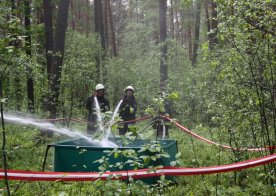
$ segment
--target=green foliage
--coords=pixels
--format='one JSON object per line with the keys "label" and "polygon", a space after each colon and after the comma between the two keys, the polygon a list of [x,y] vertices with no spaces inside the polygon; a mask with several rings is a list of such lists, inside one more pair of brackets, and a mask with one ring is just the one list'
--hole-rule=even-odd
{"label": "green foliage", "polygon": [[[227,45],[223,49],[223,51],[218,49],[215,53],[209,55],[208,59],[209,63],[216,74],[213,84],[213,97],[208,106],[208,112],[212,117],[214,125],[221,127],[225,132],[230,134],[230,137],[234,144],[238,146],[244,145],[249,146],[254,146],[265,140],[268,145],[275,141],[275,135],[272,127],[274,115],[271,115],[276,108],[270,105],[273,104],[271,98],[271,91],[273,88],[274,80],[272,75],[275,71],[274,50],[268,46],[275,41],[270,31],[273,26],[268,20],[275,17],[271,12],[271,8],[269,2],[260,1],[248,2],[235,1],[219,2],[219,16],[221,20],[219,36],[223,36],[222,42],[229,41]],[[228,12],[229,5],[233,6],[233,11],[237,14],[233,15]],[[264,131],[268,138],[274,138],[270,140],[264,139]],[[272,128],[264,128],[265,125]],[[265,23],[269,26],[261,25]],[[261,119],[266,118],[265,122]]]}
{"label": "green foliage", "polygon": [[[276,65],[275,52],[275,0],[260,1],[216,0],[218,15],[218,35],[219,43],[213,50],[209,50],[209,46],[205,35],[201,37],[201,44],[197,66],[192,68],[188,53],[188,41],[185,33],[183,40],[173,39],[169,31],[167,63],[169,77],[166,90],[166,99],[173,101],[173,117],[202,136],[220,143],[242,148],[275,145],[275,69]],[[164,110],[164,97],[159,95],[159,69],[160,63],[158,39],[158,7],[155,1],[131,1],[128,7],[115,1],[112,6],[115,10],[113,14],[115,27],[119,29],[116,34],[117,38],[118,56],[111,58],[107,57],[101,62],[107,70],[105,78],[109,100],[114,107],[118,103],[126,86],[133,85],[138,103],[138,116],[147,114],[154,115]],[[125,181],[65,182],[24,182],[10,181],[13,195],[269,195],[275,195],[275,187],[271,187],[271,182],[275,182],[275,164],[235,172],[198,176],[189,176],[177,177],[176,182],[169,185],[165,178],[161,177],[156,186],[149,186],[140,181],[129,179],[129,183]],[[7,110],[16,110],[19,104],[23,110],[27,107],[26,90],[27,68],[31,68],[35,86],[35,103],[38,115],[46,116],[42,102],[47,99],[48,89],[43,42],[44,24],[32,25],[32,58],[26,56],[25,50],[22,8],[17,8],[16,15],[11,15],[10,1],[0,1],[0,69],[3,92],[1,99]],[[68,29],[61,85],[59,114],[65,117],[85,117],[83,102],[92,92],[99,76],[96,75],[96,57],[102,53],[96,36],[92,34],[85,36],[79,32]],[[260,153],[232,152],[202,143],[172,128],[170,132],[170,138],[177,138],[180,152],[171,164],[186,167],[199,167],[226,164],[258,157]],[[39,171],[44,158],[45,144],[49,140],[38,134],[41,130],[8,124],[7,129],[7,143],[8,167],[12,169],[33,170]],[[124,151],[114,150],[107,152],[107,156],[97,161],[102,162],[101,171],[128,166],[139,168],[165,155],[156,143],[151,143],[141,149],[154,153],[149,156],[139,156],[131,150]],[[193,25],[192,6],[193,1],[189,0],[174,1],[174,6],[181,5],[172,11],[181,10],[188,14],[184,16],[178,14],[181,30],[186,32]],[[123,156],[127,159],[124,163],[109,164],[109,156]],[[152,135],[153,130],[146,126],[138,132],[138,136],[144,138]],[[41,7],[42,0],[32,1],[35,14]],[[128,144],[135,136],[129,133],[123,140]],[[47,170],[51,170],[52,166],[51,160],[48,160]],[[133,15],[131,18],[125,16],[130,10]],[[168,30],[172,29],[168,21]],[[204,25],[200,32],[205,32]],[[0,195],[6,190],[1,189]],[[18,100],[18,93],[22,99]],[[4,187],[3,180],[0,187]],[[33,22],[38,18],[33,17]],[[111,116],[106,115],[107,120]],[[17,1],[19,6],[21,1]]]}
{"label": "green foliage", "polygon": [[[129,181],[119,181],[113,180],[89,182],[26,182],[22,184],[20,181],[10,181],[12,194],[19,195],[28,195],[31,193],[37,195],[57,195],[61,194],[66,195],[115,195],[130,194],[130,192],[134,195],[149,195],[153,194],[172,195],[213,195],[217,194],[228,195],[228,194],[247,195],[253,194],[260,195],[271,195],[273,188],[266,182],[265,178],[268,178],[261,167],[246,170],[228,173],[206,175],[202,176],[184,176],[175,178],[174,184],[168,184],[169,180],[162,177],[158,180],[156,185],[148,185],[139,180],[130,179]],[[41,135],[39,131],[31,127],[6,124],[8,167],[14,169],[36,171],[40,171],[44,158],[47,143],[53,142],[54,138],[48,139]],[[175,129],[171,129],[170,134],[171,138],[178,138],[178,146],[180,153],[176,155],[178,164],[179,162],[184,167],[195,167],[210,166],[231,163],[235,162],[235,158],[231,151],[219,149],[218,147],[208,145],[200,141],[191,139],[188,135],[182,133]],[[140,168],[149,162],[154,161],[161,157],[167,157],[168,155],[162,151],[158,142],[154,141],[142,147],[141,152],[147,152],[153,153],[148,156],[138,154],[132,150],[120,150],[114,149],[106,152],[106,156],[97,161],[103,164],[100,169],[103,171],[123,168],[127,166],[136,168]],[[221,137],[216,130],[212,129],[212,134],[204,127],[200,126],[193,130],[198,134],[208,138],[211,134],[214,141],[218,141]],[[117,157],[124,156],[126,161],[114,164],[109,163],[109,156]],[[46,170],[51,170],[53,166],[52,162],[53,153],[50,149],[47,159]],[[247,157],[247,159],[260,156],[256,153]],[[151,167],[153,172],[158,165]],[[0,185],[4,187],[3,180]],[[3,193],[3,188],[0,193]],[[262,191],[266,189],[265,193]]]}
{"label": "green foliage", "polygon": [[113,97],[112,101],[113,105],[117,104],[126,86],[130,85],[134,86],[135,90],[135,95],[137,99],[139,108],[142,112],[146,108],[148,100],[149,95],[153,92],[157,92],[159,87],[158,83],[159,73],[159,55],[158,48],[152,38],[154,31],[154,29],[150,26],[144,24],[134,23],[129,25],[123,39],[124,41],[120,50],[120,56],[112,58],[107,63],[108,77],[108,85],[110,93],[112,93]]}
{"label": "green foliage", "polygon": [[146,107],[145,113],[148,115],[153,116],[159,115],[164,113],[165,114],[167,113],[166,108],[165,110],[165,105],[169,103],[169,101],[171,105],[174,101],[175,102],[180,99],[180,95],[179,92],[172,92],[171,94],[167,94],[163,92],[154,97],[152,100],[151,107],[150,105],[147,109]]}
{"label": "green foliage", "polygon": [[[96,57],[100,49],[95,35],[91,34],[87,36],[81,34],[75,31],[70,30],[67,32],[66,41],[65,56],[63,68],[62,78],[60,99],[61,105],[60,111],[64,111],[63,115],[68,116],[74,115],[75,116],[81,115],[80,111],[83,111],[84,107],[84,103],[87,98],[93,93],[95,86],[99,76],[96,75]],[[80,110],[72,110],[77,107]]]}
{"label": "green foliage", "polygon": [[[103,153],[106,153],[106,156],[104,156],[100,159],[96,161],[101,164],[99,168],[101,174],[106,171],[119,170],[126,170],[133,169],[135,170],[148,167],[152,173],[158,168],[163,166],[158,164],[161,157],[169,158],[169,154],[165,153],[161,146],[159,141],[152,141],[148,144],[143,145],[139,151],[136,151],[132,149],[119,150],[115,148],[112,150],[107,150]],[[133,194],[140,194],[142,191],[146,193],[162,193],[166,192],[169,188],[171,181],[165,178],[165,176],[161,176],[156,182],[150,186],[145,184],[140,180],[135,180],[131,178],[127,181],[118,182],[116,183],[112,183],[111,188],[112,186],[116,193],[119,189],[118,187],[124,187],[126,182],[128,183],[128,188],[125,192],[130,192]],[[110,157],[119,158],[125,161],[119,162],[119,161],[114,164],[109,164]],[[120,176],[110,175],[109,180]],[[179,159],[180,154],[176,155]],[[178,163],[177,159],[175,162]],[[108,195],[109,191],[106,192]],[[144,181],[147,182],[147,180]]]}

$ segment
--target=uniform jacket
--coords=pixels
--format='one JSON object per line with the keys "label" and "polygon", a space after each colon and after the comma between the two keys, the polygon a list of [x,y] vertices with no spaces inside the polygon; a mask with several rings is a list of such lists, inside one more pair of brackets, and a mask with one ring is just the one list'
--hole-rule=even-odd
{"label": "uniform jacket", "polygon": [[[134,96],[132,96],[129,98],[128,98],[125,96],[121,105],[119,109],[119,115],[123,120],[124,121],[134,120],[136,118],[136,114],[137,106],[136,100]],[[132,109],[132,113],[131,111]]]}
{"label": "uniform jacket", "polygon": [[[89,97],[86,101],[86,109],[89,111],[88,116],[88,121],[91,122],[95,122],[97,117],[96,114],[96,109],[94,101],[94,96]],[[101,111],[101,112],[105,112],[110,110],[109,101],[103,96],[99,97],[97,97],[98,101]]]}

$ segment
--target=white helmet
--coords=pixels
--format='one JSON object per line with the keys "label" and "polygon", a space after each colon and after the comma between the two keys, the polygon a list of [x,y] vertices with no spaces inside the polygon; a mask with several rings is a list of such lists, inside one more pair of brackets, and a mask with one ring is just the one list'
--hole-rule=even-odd
{"label": "white helmet", "polygon": [[105,89],[104,85],[102,84],[97,84],[95,88],[96,92],[98,90]]}
{"label": "white helmet", "polygon": [[131,86],[127,86],[125,89],[125,91],[130,90],[132,90],[134,93],[134,88]]}

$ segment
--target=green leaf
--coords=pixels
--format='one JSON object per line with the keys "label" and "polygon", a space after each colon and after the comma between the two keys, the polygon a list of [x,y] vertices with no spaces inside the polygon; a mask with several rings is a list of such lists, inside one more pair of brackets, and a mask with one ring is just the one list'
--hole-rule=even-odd
{"label": "green leaf", "polygon": [[175,156],[176,160],[177,159],[181,156],[181,152],[178,152]]}
{"label": "green leaf", "polygon": [[177,164],[177,162],[175,161],[171,161],[170,164],[172,166],[176,166]]}
{"label": "green leaf", "polygon": [[169,100],[178,100],[180,97],[180,93],[178,92],[172,92],[168,97]]}
{"label": "green leaf", "polygon": [[119,153],[115,152],[114,154],[114,158],[118,158],[119,157]]}

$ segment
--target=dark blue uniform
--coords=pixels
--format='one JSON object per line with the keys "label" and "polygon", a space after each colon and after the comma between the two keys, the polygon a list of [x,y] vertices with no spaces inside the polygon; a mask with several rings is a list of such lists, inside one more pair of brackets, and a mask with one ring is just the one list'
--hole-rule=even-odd
{"label": "dark blue uniform", "polygon": [[[96,109],[94,101],[94,96],[90,96],[86,101],[86,108],[88,111],[88,121],[87,132],[88,134],[92,134],[96,132],[98,128],[97,124],[97,118]],[[98,102],[101,110],[101,112],[105,112],[110,110],[110,108],[108,100],[103,96],[99,97],[97,97]]]}
{"label": "dark blue uniform", "polygon": [[[125,96],[121,105],[119,109],[119,115],[123,121],[129,121],[134,120],[136,119],[136,115],[137,105],[136,100],[134,96],[127,98],[127,96]],[[132,125],[136,123],[134,122],[128,122],[130,123],[125,123],[119,127],[119,133],[120,135],[124,135],[128,130],[130,125]]]}

